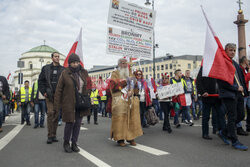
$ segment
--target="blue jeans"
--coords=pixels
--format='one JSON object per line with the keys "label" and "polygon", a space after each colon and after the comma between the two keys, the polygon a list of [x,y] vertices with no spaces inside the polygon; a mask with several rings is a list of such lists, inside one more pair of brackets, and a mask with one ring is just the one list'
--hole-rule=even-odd
{"label": "blue jeans", "polygon": [[5,122],[5,117],[9,115],[9,104],[4,104],[3,102],[3,114],[2,121]]}
{"label": "blue jeans", "polygon": [[160,107],[159,103],[157,99],[153,99],[153,102],[152,102],[155,109],[156,113],[160,120],[163,120],[162,111]]}
{"label": "blue jeans", "polygon": [[190,106],[181,106],[182,119],[185,120],[190,121],[191,119],[189,111]]}
{"label": "blue jeans", "polygon": [[[35,125],[39,125],[42,126],[44,125],[44,121],[46,109],[46,104],[45,100],[39,100],[39,102],[34,105],[34,109],[35,121]],[[39,121],[39,112],[41,113],[40,120],[40,124]]]}
{"label": "blue jeans", "polygon": [[192,103],[191,107],[193,119],[196,119],[196,103],[194,98],[192,98]]}
{"label": "blue jeans", "polygon": [[1,97],[0,99],[0,129],[2,127],[3,115],[4,109],[4,105]]}
{"label": "blue jeans", "polygon": [[29,103],[21,103],[21,111],[22,109],[21,116],[21,123],[23,124],[25,120],[27,122],[25,123],[30,123],[30,113],[31,107]]}
{"label": "blue jeans", "polygon": [[102,116],[106,116],[105,117],[107,116],[106,109],[106,101],[101,101],[100,104],[100,109]]}

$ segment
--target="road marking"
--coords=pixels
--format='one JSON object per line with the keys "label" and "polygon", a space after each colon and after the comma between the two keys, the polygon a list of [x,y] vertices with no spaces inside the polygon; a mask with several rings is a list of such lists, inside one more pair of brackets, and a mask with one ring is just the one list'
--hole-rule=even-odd
{"label": "road marking", "polygon": [[[128,144],[130,143],[125,142],[127,143],[129,147],[137,149],[148,153],[151,154],[158,156],[164,155],[168,155],[171,153],[167,152],[157,149],[147,146],[140,144],[137,143],[136,146],[132,146]],[[113,141],[115,141],[109,138],[108,139]]]}
{"label": "road marking", "polygon": [[25,125],[18,125],[13,129],[6,135],[1,139],[0,140],[0,151],[15,137],[22,129],[24,126]]}
{"label": "road marking", "polygon": [[80,130],[88,130],[88,128],[82,127],[81,126]]}
{"label": "road marking", "polygon": [[79,147],[80,151],[79,154],[81,155],[93,163],[99,167],[111,167],[111,166],[99,159],[86,151]]}
{"label": "road marking", "polygon": [[[25,125],[26,124],[21,125],[19,124],[14,128],[6,135],[2,138],[0,140],[0,151],[16,136],[22,129]],[[32,114],[30,117],[30,120],[33,116]]]}

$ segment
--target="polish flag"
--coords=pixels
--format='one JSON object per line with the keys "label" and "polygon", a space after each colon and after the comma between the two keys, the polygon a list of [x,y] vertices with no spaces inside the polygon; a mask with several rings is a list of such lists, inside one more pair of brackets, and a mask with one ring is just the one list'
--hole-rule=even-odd
{"label": "polish flag", "polygon": [[9,81],[11,76],[11,73],[9,73],[7,77],[8,82]]}
{"label": "polish flag", "polygon": [[68,60],[69,56],[73,53],[77,54],[80,58],[80,63],[82,66],[83,68],[83,59],[82,44],[82,29],[81,27],[80,32],[77,38],[76,39],[76,40],[70,50],[64,62],[64,67],[68,67]]}
{"label": "polish flag", "polygon": [[207,77],[209,77],[222,80],[227,82],[232,85],[233,85],[235,72],[236,69],[233,65],[232,61],[227,55],[219,39],[213,30],[205,12],[201,6],[206,22],[207,22],[207,30],[206,35],[205,48],[202,63],[203,68],[202,72],[202,76]]}
{"label": "polish flag", "polygon": [[191,106],[192,102],[191,98],[191,94],[189,93],[184,93],[186,94],[182,94],[178,96],[180,104],[182,105],[180,106]]}

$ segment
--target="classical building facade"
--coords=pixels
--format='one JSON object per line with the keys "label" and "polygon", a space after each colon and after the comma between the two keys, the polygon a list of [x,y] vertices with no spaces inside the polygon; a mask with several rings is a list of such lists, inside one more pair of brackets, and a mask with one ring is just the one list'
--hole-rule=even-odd
{"label": "classical building facade", "polygon": [[[196,78],[199,69],[201,64],[202,56],[198,55],[186,55],[178,56],[166,55],[168,56],[159,57],[155,59],[155,68],[156,80],[158,80],[161,78],[161,74],[163,74],[168,73],[172,78],[174,75],[174,71],[178,69],[181,69],[184,74],[185,70],[190,70],[193,78]],[[116,68],[117,68],[117,65],[113,66],[95,66],[91,69],[89,70],[89,74],[92,78],[96,78],[97,79],[101,76],[104,80],[109,77],[112,71]],[[138,61],[133,64],[133,70],[137,69],[141,69],[143,72],[145,78],[147,79],[151,76],[152,78],[153,74],[153,64],[152,60],[141,60],[139,63]]]}
{"label": "classical building facade", "polygon": [[60,64],[64,64],[63,63],[66,57],[59,52],[55,49],[49,46],[45,45],[41,45],[33,48],[30,50],[22,54],[18,61],[24,61],[24,68],[21,68],[15,71],[13,85],[12,83],[12,88],[19,89],[20,86],[24,86],[18,84],[18,75],[20,72],[23,73],[23,82],[27,80],[31,83],[29,84],[32,85],[38,78],[41,71],[41,69],[44,65],[52,63],[51,54],[51,53],[56,52],[60,53]]}

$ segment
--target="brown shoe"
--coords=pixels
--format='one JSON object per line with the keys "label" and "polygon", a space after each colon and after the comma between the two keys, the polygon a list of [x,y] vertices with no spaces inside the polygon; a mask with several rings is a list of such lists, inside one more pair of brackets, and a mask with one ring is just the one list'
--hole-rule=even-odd
{"label": "brown shoe", "polygon": [[127,145],[125,144],[124,140],[120,140],[116,142],[120,145],[119,146],[123,147]]}
{"label": "brown shoe", "polygon": [[133,140],[129,141],[127,141],[131,144],[129,145],[136,146],[136,142]]}

